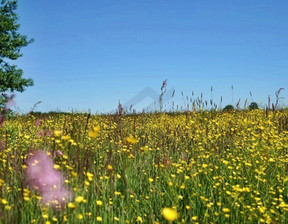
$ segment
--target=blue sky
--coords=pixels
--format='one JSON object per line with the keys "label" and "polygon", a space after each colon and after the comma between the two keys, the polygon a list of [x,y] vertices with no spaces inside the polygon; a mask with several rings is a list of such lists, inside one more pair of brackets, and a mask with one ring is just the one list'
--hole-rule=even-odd
{"label": "blue sky", "polygon": [[[148,87],[160,94],[160,88],[163,80],[168,79],[167,90],[175,88],[174,102],[181,107],[185,102],[180,92],[189,97],[194,91],[194,99],[202,93],[205,100],[211,99],[210,89],[213,85],[213,100],[219,105],[221,95],[223,99],[222,105],[236,103],[240,98],[243,103],[246,98],[265,106],[269,94],[273,100],[275,91],[281,87],[285,89],[280,96],[288,98],[288,2],[284,0],[238,0],[211,0],[203,1],[185,0],[181,1],[147,0],[98,1],[54,0],[47,1],[25,0],[18,3],[18,13],[20,17],[21,33],[35,39],[34,43],[22,49],[24,56],[16,61],[17,65],[24,70],[25,77],[31,77],[36,84],[22,93],[18,93],[16,99],[18,110],[25,112],[29,111],[37,101],[42,101],[35,111],[59,110],[66,111],[72,110],[77,111],[108,112],[116,109],[119,101],[124,104],[144,89]],[[140,109],[151,103],[152,99],[147,98],[134,107]],[[234,87],[232,100],[231,85]],[[253,95],[253,99],[250,98],[249,90]]]}

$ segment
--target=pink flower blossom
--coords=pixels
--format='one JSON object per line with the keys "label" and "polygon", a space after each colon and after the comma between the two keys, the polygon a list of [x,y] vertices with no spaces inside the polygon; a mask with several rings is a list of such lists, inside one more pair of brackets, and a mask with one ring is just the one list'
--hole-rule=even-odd
{"label": "pink flower blossom", "polygon": [[35,122],[35,126],[41,126],[42,122],[42,120],[41,119],[37,119]]}
{"label": "pink flower blossom", "polygon": [[53,158],[56,158],[57,154],[59,156],[63,156],[63,155],[62,151],[58,150],[56,151],[54,151],[53,154]]}
{"label": "pink flower blossom", "polygon": [[55,188],[55,189],[48,191],[44,192],[42,195],[42,203],[46,204],[47,205],[51,205],[56,208],[65,206],[66,202],[67,203],[70,199],[71,201],[72,193],[65,188],[58,188],[60,189]]}
{"label": "pink flower blossom", "polygon": [[9,96],[6,94],[2,94],[2,95],[6,100],[5,106],[4,108],[4,112],[7,112],[10,108],[11,106],[15,105],[15,103],[13,99],[14,99],[15,95],[16,94],[12,94]]}
{"label": "pink flower blossom", "polygon": [[63,175],[58,171],[54,169],[54,164],[52,159],[46,152],[42,151],[37,151],[28,159],[27,163],[28,167],[27,168],[28,183],[30,187],[38,191],[42,198],[42,203],[47,204],[53,205],[51,206],[55,208],[58,206],[62,207],[65,203],[71,199],[72,195],[70,191],[65,188]]}
{"label": "pink flower blossom", "polygon": [[4,97],[6,102],[4,107],[3,110],[2,114],[0,114],[0,128],[3,125],[4,121],[4,116],[9,110],[12,105],[15,105],[15,102],[13,100],[15,96],[15,94],[11,94],[9,97],[7,94],[2,94],[3,98]]}
{"label": "pink flower blossom", "polygon": [[38,137],[51,137],[53,133],[49,130],[47,129],[45,130],[40,130],[37,134]]}

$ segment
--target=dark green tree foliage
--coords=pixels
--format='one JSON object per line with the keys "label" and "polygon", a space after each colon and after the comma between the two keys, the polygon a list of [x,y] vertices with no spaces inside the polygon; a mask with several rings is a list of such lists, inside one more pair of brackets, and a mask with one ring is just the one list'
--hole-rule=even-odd
{"label": "dark green tree foliage", "polygon": [[226,105],[223,110],[224,111],[233,111],[234,109],[233,105],[229,105],[231,104],[227,105]]}
{"label": "dark green tree foliage", "polygon": [[258,104],[255,102],[251,102],[251,104],[249,106],[249,110],[259,109]]}
{"label": "dark green tree foliage", "polygon": [[11,65],[10,62],[17,59],[22,56],[20,49],[24,47],[33,42],[33,39],[28,40],[26,36],[19,33],[18,30],[21,25],[17,23],[18,21],[18,15],[14,12],[17,8],[17,1],[15,0],[11,1],[7,0],[0,0],[0,92],[10,91],[12,92],[17,91],[22,92],[26,89],[24,88],[33,85],[33,80],[29,78],[26,79],[22,77],[24,71],[20,69],[15,65]]}

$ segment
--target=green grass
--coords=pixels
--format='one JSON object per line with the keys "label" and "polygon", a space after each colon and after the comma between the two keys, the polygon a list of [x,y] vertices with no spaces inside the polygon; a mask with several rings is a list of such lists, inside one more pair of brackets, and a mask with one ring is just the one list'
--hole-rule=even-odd
{"label": "green grass", "polygon": [[[84,114],[28,115],[7,120],[0,129],[1,142],[0,155],[0,189],[0,223],[63,223],[63,219],[68,223],[99,223],[100,216],[103,223],[167,223],[160,211],[165,207],[172,207],[180,214],[175,223],[288,223],[288,153],[288,111],[276,111],[252,110],[254,111],[215,112],[204,112],[179,114],[145,114],[129,116],[112,115],[106,116],[91,116]],[[61,150],[65,156],[58,156],[54,160],[67,180],[66,186],[74,191],[74,199],[60,212],[41,205],[38,193],[29,189],[26,183],[25,164],[28,152],[39,149],[51,152]],[[101,128],[96,138],[89,137],[89,133],[97,126]],[[73,200],[78,196],[84,196],[84,201],[78,203]],[[61,136],[51,134],[56,130],[62,130]],[[37,119],[41,119],[42,123],[39,127],[34,124]],[[93,174],[92,180],[88,179],[87,172]],[[129,135],[133,140],[126,139]]]}

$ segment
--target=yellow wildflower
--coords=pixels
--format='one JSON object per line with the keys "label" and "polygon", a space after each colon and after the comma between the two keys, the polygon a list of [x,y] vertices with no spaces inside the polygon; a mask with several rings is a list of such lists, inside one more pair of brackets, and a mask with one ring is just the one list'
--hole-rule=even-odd
{"label": "yellow wildflower", "polygon": [[108,170],[113,170],[113,169],[112,165],[108,164],[107,167]]}
{"label": "yellow wildflower", "polygon": [[5,205],[6,204],[8,204],[8,201],[6,199],[2,199],[1,202],[1,203]]}
{"label": "yellow wildflower", "polygon": [[93,181],[92,180],[94,176],[92,173],[88,172],[86,174],[87,176],[89,181]]}
{"label": "yellow wildflower", "polygon": [[98,135],[100,131],[100,127],[98,126],[96,126],[92,128],[92,131],[89,131],[88,134],[90,138],[96,138]]}
{"label": "yellow wildflower", "polygon": [[162,209],[162,214],[165,219],[170,222],[171,222],[179,218],[179,213],[178,215],[177,211],[172,208],[171,208],[166,207]]}
{"label": "yellow wildflower", "polygon": [[103,202],[99,200],[97,200],[96,203],[98,206],[102,206],[103,204]]}
{"label": "yellow wildflower", "polygon": [[225,213],[231,212],[230,211],[230,209],[228,208],[224,208],[221,210]]}
{"label": "yellow wildflower", "polygon": [[84,197],[82,196],[77,196],[75,199],[76,202],[79,203],[83,201],[84,201]]}
{"label": "yellow wildflower", "polygon": [[142,217],[138,216],[137,217],[137,221],[141,223],[143,222],[143,221]]}
{"label": "yellow wildflower", "polygon": [[129,136],[124,139],[128,142],[128,143],[133,144],[137,143],[137,139],[136,138],[132,136]]}
{"label": "yellow wildflower", "polygon": [[81,220],[82,218],[83,220],[83,215],[82,214],[78,214],[77,217],[77,218]]}
{"label": "yellow wildflower", "polygon": [[70,140],[71,139],[70,135],[64,135],[66,136],[62,136],[61,139],[64,140]]}
{"label": "yellow wildflower", "polygon": [[63,131],[57,130],[54,131],[54,136],[57,137],[61,136],[62,132]]}

